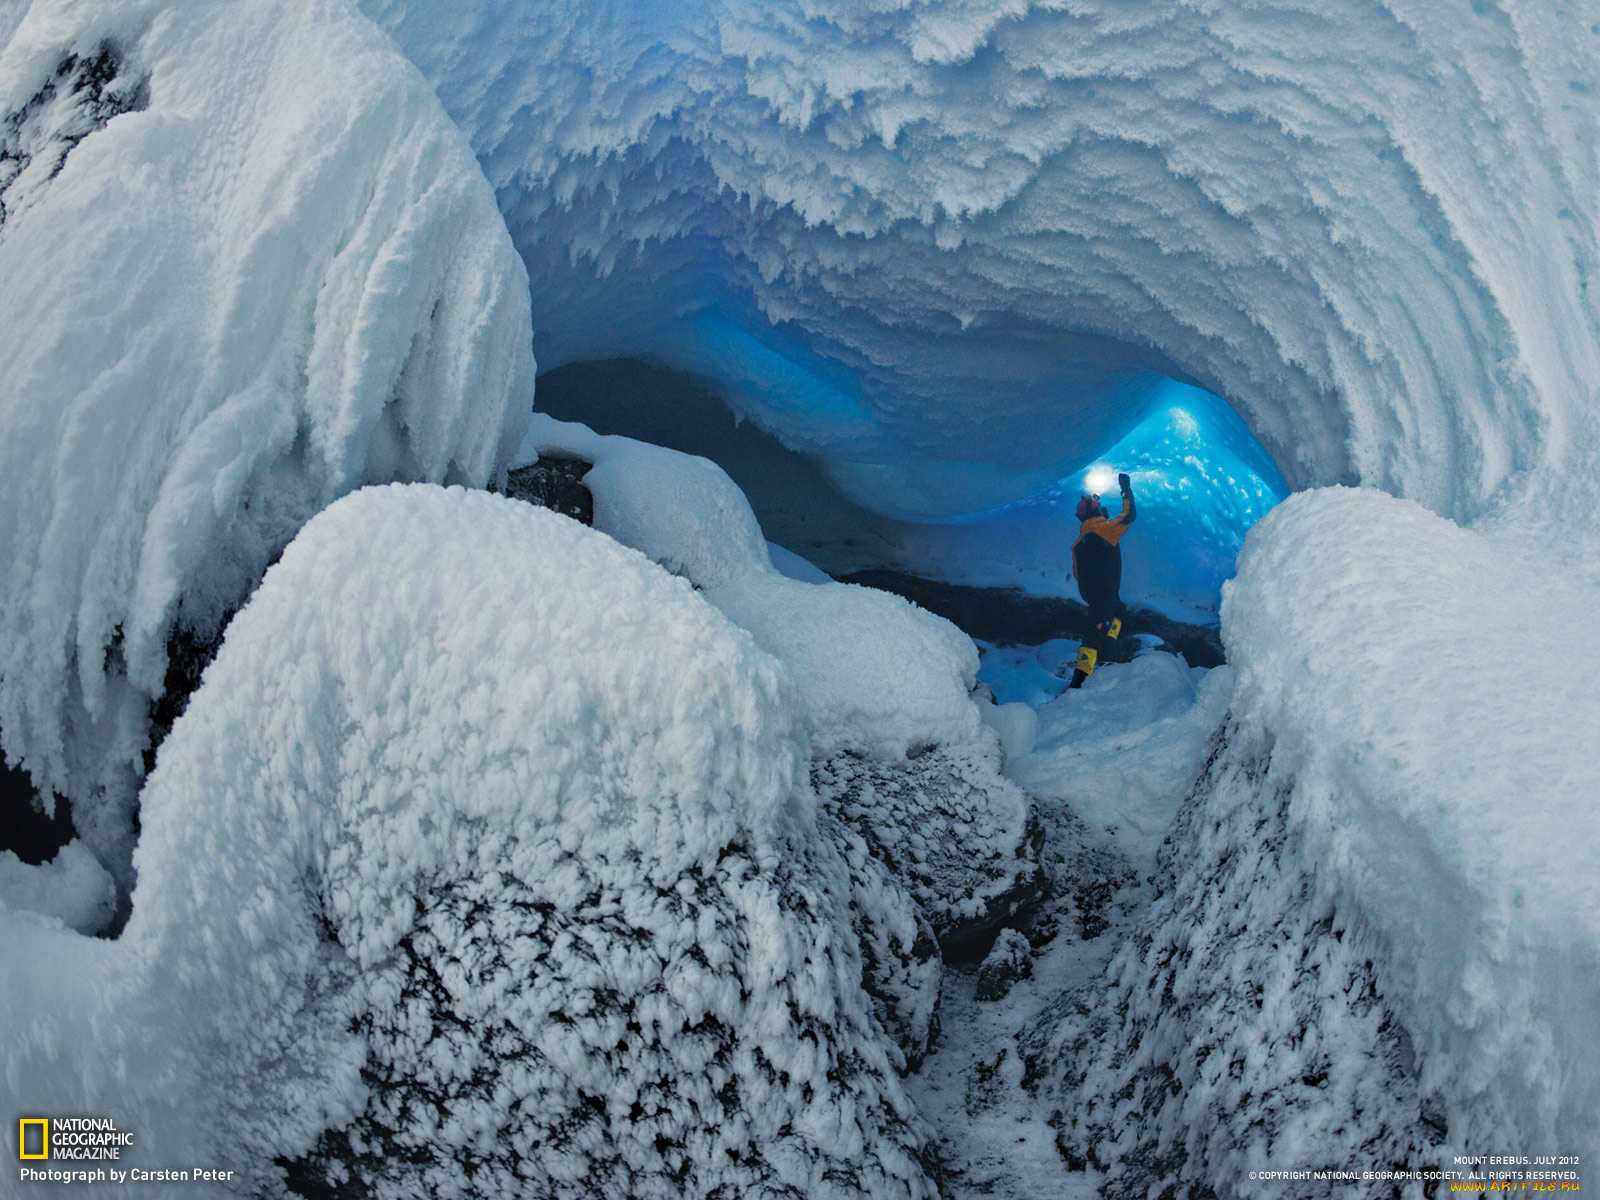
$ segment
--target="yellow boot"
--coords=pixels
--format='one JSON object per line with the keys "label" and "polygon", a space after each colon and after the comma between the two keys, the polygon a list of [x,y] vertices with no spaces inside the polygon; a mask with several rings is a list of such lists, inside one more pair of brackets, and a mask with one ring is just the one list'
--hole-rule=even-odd
{"label": "yellow boot", "polygon": [[1069,689],[1081,688],[1084,680],[1094,672],[1098,656],[1097,650],[1087,644],[1082,644],[1078,653],[1074,674],[1069,685]]}

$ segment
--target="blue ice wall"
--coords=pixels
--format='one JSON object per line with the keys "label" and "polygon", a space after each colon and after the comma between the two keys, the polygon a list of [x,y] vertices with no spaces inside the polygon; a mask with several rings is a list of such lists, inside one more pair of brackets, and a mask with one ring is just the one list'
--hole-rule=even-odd
{"label": "blue ice wall", "polygon": [[[1141,515],[1125,542],[1124,598],[1186,620],[1213,619],[1221,590],[1249,527],[1289,491],[1275,466],[1232,409],[1214,394],[1163,378],[1146,384],[1105,443],[1072,445],[1038,434],[1034,455],[1068,464],[1045,474],[1035,465],[975,454],[969,462],[941,461],[909,453],[901,460],[880,456],[871,488],[842,488],[839,475],[863,470],[862,465],[797,452],[749,422],[739,423],[715,385],[633,360],[571,365],[540,377],[539,407],[559,417],[584,421],[602,432],[624,434],[706,456],[724,467],[748,496],[768,538],[836,575],[885,567],[950,582],[1015,587],[1040,595],[1078,595],[1070,575],[1070,549],[1079,529],[1073,510],[1091,475],[1116,509],[1115,471],[1127,470],[1134,479]],[[846,391],[829,387],[810,416],[819,427],[852,419]],[[907,519],[917,509],[947,504],[964,494],[977,498],[979,506],[936,519]],[[999,506],[982,501],[994,494],[1023,497]]]}
{"label": "blue ice wall", "polygon": [[[1047,488],[1021,502],[961,520],[961,534],[951,538],[951,558],[987,582],[1000,582],[1008,562],[1014,566],[1018,584],[1050,593],[1053,549],[1070,545],[1077,535],[1076,505],[1083,492],[1101,492],[1112,516],[1120,507],[1116,475],[1124,471],[1131,475],[1138,507],[1138,520],[1124,541],[1124,599],[1186,617],[1213,614],[1248,529],[1289,492],[1279,471],[1233,410],[1217,396],[1198,388],[1168,379],[1152,394],[1150,411],[1126,435]],[[1068,595],[1077,591],[1066,578],[1070,568],[1059,578]]]}

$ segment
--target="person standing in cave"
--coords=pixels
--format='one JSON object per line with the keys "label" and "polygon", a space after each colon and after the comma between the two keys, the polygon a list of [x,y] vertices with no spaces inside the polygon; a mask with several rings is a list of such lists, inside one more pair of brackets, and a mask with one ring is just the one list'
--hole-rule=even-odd
{"label": "person standing in cave", "polygon": [[1081,532],[1072,549],[1073,574],[1087,608],[1091,630],[1081,644],[1069,688],[1078,689],[1093,672],[1100,657],[1108,652],[1120,634],[1127,607],[1119,597],[1122,565],[1120,541],[1136,518],[1136,507],[1128,474],[1122,472],[1118,477],[1123,506],[1117,518],[1109,518],[1098,494],[1084,494],[1076,508]]}

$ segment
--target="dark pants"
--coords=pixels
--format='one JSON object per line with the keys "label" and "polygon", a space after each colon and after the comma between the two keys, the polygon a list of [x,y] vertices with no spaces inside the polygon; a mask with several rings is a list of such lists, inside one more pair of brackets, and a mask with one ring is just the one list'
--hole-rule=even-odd
{"label": "dark pants", "polygon": [[1127,609],[1116,591],[1086,592],[1085,598],[1089,611],[1090,629],[1082,642],[1070,688],[1080,688],[1084,680],[1093,673],[1099,662],[1106,661],[1115,647]]}

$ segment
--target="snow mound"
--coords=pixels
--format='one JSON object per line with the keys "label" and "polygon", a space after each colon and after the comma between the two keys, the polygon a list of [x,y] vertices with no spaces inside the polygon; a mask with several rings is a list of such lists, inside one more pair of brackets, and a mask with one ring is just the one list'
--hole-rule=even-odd
{"label": "snow mound", "polygon": [[16,24],[0,53],[0,280],[0,510],[0,560],[0,720],[9,762],[21,760],[42,792],[70,796],[91,849],[128,885],[132,801],[148,740],[147,709],[163,691],[167,638],[175,623],[212,636],[299,527],[328,502],[365,482],[405,479],[484,483],[503,465],[524,421],[533,382],[527,278],[480,169],[426,84],[367,20],[328,0],[237,3],[38,0]]}
{"label": "snow mound", "polygon": [[970,640],[948,622],[886,592],[854,585],[796,580],[774,566],[760,528],[742,492],[722,470],[708,460],[626,438],[599,436],[583,426],[536,415],[517,456],[519,463],[552,453],[594,463],[582,480],[594,497],[594,526],[689,580],[706,598],[786,666],[805,705],[817,755],[852,749],[898,757],[927,745],[966,745],[988,740],[969,695],[975,682],[978,655]]}
{"label": "snow mound", "polygon": [[[855,833],[912,893],[946,953],[968,954],[1040,891],[1037,834],[1026,795],[1001,775],[998,737],[986,727],[972,698],[977,656],[973,644],[951,624],[889,593],[865,587],[797,578],[777,568],[742,491],[709,460],[625,438],[598,436],[584,426],[536,416],[517,458],[557,454],[593,463],[581,482],[593,495],[594,525],[691,582],[699,592],[783,664],[809,714],[814,783],[827,811]],[[920,1015],[909,1027],[927,1028]]]}
{"label": "snow mound", "polygon": [[[190,1153],[245,1167],[242,1191],[271,1186],[280,1158],[297,1187],[359,1181],[385,1195],[933,1196],[922,1162],[926,1133],[897,1080],[898,1058],[865,996],[853,925],[878,923],[881,944],[916,925],[910,903],[861,852],[848,864],[818,822],[806,780],[804,727],[780,667],[681,581],[578,523],[482,492],[395,485],[347,496],[308,524],[229,628],[222,650],[165,745],[145,791],[134,912],[98,992],[68,994],[69,1009],[116,1003],[117,1021],[86,1044],[29,1034],[7,1043],[6,1077],[46,1072],[87,1111],[110,1103],[163,1154]],[[14,924],[0,931],[8,950],[37,935]],[[49,1009],[35,996],[25,1030]]]}

